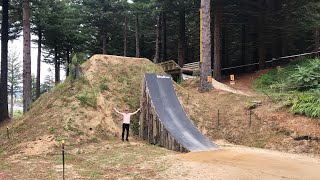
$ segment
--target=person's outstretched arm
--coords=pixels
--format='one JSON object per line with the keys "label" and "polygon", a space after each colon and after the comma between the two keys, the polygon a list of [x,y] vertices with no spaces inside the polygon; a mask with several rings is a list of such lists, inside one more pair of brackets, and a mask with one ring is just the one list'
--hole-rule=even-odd
{"label": "person's outstretched arm", "polygon": [[117,110],[115,109],[117,108],[112,108],[119,114],[123,114]]}
{"label": "person's outstretched arm", "polygon": [[133,115],[139,112],[140,111],[140,107],[138,110],[130,114]]}

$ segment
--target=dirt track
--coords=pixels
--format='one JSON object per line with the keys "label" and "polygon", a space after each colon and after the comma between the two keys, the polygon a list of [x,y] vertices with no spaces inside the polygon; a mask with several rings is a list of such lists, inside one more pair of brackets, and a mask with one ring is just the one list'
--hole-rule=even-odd
{"label": "dirt track", "polygon": [[274,151],[238,146],[224,146],[223,150],[207,152],[197,152],[179,155],[177,160],[173,164],[165,173],[167,178],[184,179],[269,179],[320,179],[319,168],[320,170],[320,159],[302,155],[291,154]]}

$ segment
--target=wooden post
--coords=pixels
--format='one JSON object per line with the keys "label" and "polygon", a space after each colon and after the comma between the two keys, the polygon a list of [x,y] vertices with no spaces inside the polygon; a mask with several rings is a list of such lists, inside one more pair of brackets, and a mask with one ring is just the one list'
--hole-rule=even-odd
{"label": "wooden post", "polygon": [[218,128],[220,125],[220,113],[218,108]]}
{"label": "wooden post", "polygon": [[9,127],[6,127],[7,133],[7,138],[10,139],[9,131]]}
{"label": "wooden post", "polygon": [[145,106],[145,102],[146,104],[145,99],[146,98],[145,91],[145,82],[143,79],[142,86],[142,94],[140,100],[140,107],[141,111],[140,116],[139,122],[140,120],[139,125],[140,125],[139,128],[140,128],[139,135],[140,138],[143,138],[144,122]]}
{"label": "wooden post", "polygon": [[252,118],[252,111],[250,109],[249,116],[249,125],[251,128]]}

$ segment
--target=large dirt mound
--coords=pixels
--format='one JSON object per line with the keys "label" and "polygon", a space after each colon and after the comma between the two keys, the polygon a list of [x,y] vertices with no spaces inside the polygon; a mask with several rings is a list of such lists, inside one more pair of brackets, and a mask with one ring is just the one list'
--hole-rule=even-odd
{"label": "large dirt mound", "polygon": [[[121,120],[112,110],[115,107],[121,110],[127,107],[133,111],[139,107],[140,95],[142,79],[144,73],[163,73],[161,68],[146,59],[101,55],[95,55],[86,62],[81,67],[83,75],[80,79],[72,83],[68,79],[54,88],[52,92],[42,95],[33,105],[32,109],[22,118],[13,120],[8,124],[10,131],[10,140],[7,139],[5,133],[0,136],[1,152],[13,154],[39,154],[43,153],[38,146],[46,146],[45,149],[49,149],[59,145],[59,141],[63,139],[70,145],[74,145],[83,143],[100,141],[102,139],[110,139],[119,135]],[[5,127],[1,126],[1,132],[6,132]],[[135,116],[135,120],[139,119]]]}

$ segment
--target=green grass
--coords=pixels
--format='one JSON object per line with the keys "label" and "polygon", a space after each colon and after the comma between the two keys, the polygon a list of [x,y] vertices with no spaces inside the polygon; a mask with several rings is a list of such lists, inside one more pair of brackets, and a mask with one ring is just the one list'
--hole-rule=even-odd
{"label": "green grass", "polygon": [[107,91],[110,89],[107,83],[107,79],[105,78],[103,78],[99,86],[100,91],[102,92]]}
{"label": "green grass", "polygon": [[52,169],[48,169],[47,174],[47,178],[49,179],[53,179],[53,177],[54,171]]}
{"label": "green grass", "polygon": [[10,164],[2,160],[1,159],[0,168],[2,170],[6,170],[10,169]]}
{"label": "green grass", "polygon": [[80,101],[81,105],[85,105],[95,108],[97,107],[97,96],[95,92],[91,91],[85,91],[76,96],[76,98]]}
{"label": "green grass", "polygon": [[23,114],[24,113],[20,110],[17,110],[13,112],[13,118],[17,118],[22,116]]}
{"label": "green grass", "polygon": [[289,82],[289,80],[290,76],[296,72],[298,66],[302,66],[300,67],[306,66],[310,64],[309,60],[298,60],[288,64],[287,66],[283,67],[278,67],[274,69],[271,70],[257,79],[254,85],[255,89],[261,92],[274,93],[278,93],[282,91],[283,91],[284,87],[281,87],[284,85]]}
{"label": "green grass", "polygon": [[102,177],[103,173],[99,171],[97,171],[91,170],[93,171],[87,170],[83,170],[78,173],[83,176],[88,176],[92,179],[100,179]]}

